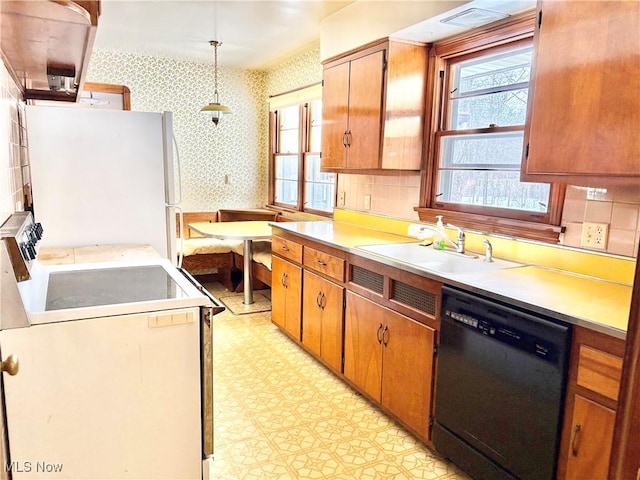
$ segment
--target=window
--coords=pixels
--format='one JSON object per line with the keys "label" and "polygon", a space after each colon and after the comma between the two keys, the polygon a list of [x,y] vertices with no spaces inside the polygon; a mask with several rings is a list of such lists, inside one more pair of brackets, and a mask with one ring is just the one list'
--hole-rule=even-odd
{"label": "window", "polygon": [[435,135],[431,201],[426,204],[436,209],[552,224],[552,214],[555,210],[554,199],[558,197],[551,184],[519,182],[522,157],[532,55],[532,40],[527,38],[496,46],[488,44],[469,53],[460,47],[456,54],[441,59],[443,85],[439,127]]}
{"label": "window", "polygon": [[332,213],[336,199],[336,174],[320,172],[321,106],[321,100],[317,99],[299,104],[281,107],[274,111],[270,117],[272,163],[270,203],[275,205],[296,210],[325,214]]}

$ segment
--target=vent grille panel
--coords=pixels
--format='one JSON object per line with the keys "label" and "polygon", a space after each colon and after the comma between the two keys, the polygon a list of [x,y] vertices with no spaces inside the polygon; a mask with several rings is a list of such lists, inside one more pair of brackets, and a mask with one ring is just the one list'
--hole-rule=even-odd
{"label": "vent grille panel", "polygon": [[352,277],[351,282],[380,294],[382,294],[384,289],[384,276],[379,274],[354,265],[352,268]]}
{"label": "vent grille panel", "polygon": [[421,290],[411,285],[401,282],[393,281],[393,299],[398,302],[406,305],[431,315],[435,316],[437,299],[435,294]]}

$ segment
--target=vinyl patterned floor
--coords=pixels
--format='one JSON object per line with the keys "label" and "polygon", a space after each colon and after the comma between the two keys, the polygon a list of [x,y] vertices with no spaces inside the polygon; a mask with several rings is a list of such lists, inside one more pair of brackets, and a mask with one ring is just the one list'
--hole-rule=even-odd
{"label": "vinyl patterned floor", "polygon": [[[469,480],[454,465],[439,458],[320,364],[277,329],[270,321],[270,311],[236,316],[228,310],[214,317],[214,384],[215,458],[209,479],[237,480],[250,479],[392,479],[396,480],[439,479]],[[219,285],[205,285],[215,294],[221,293]]]}

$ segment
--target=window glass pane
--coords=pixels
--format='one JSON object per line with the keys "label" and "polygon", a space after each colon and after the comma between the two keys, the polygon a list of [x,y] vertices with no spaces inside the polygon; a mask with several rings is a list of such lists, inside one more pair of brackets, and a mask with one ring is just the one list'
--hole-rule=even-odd
{"label": "window glass pane", "polygon": [[306,167],[305,180],[305,209],[311,209],[331,212],[335,205],[335,196],[336,174],[332,173],[320,172],[320,155],[310,155],[305,156]]}
{"label": "window glass pane", "polygon": [[547,212],[550,189],[550,184],[528,183],[520,183],[519,178],[519,172],[501,171],[447,170],[441,170],[439,175],[438,190],[440,194],[439,201],[471,205],[503,208],[539,212]]}
{"label": "window glass pane", "polygon": [[277,155],[275,160],[276,166],[276,178],[281,179],[298,180],[298,155]]}
{"label": "window glass pane", "polygon": [[280,125],[280,129],[299,129],[299,112],[300,107],[298,105],[294,105],[289,107],[285,107],[279,110],[278,111]]}
{"label": "window glass pane", "polygon": [[523,49],[486,56],[459,63],[454,66],[454,86],[452,97],[474,93],[478,93],[484,90],[495,90],[507,86],[529,82],[532,51],[531,46]]}
{"label": "window glass pane", "polygon": [[440,164],[441,168],[458,168],[462,167],[489,168],[505,168],[514,169],[519,171],[521,164],[524,132],[520,131],[510,132],[445,136],[441,137],[441,143]]}
{"label": "window glass pane", "polygon": [[279,136],[280,144],[277,152],[284,153],[297,153],[299,149],[299,132],[296,128],[296,130],[281,130]]}
{"label": "window glass pane", "polygon": [[476,128],[487,128],[492,124],[499,126],[505,126],[524,125],[525,121],[528,95],[528,88],[459,99],[451,101],[451,124],[450,129],[454,130]]}
{"label": "window glass pane", "polygon": [[297,181],[281,180],[276,180],[275,185],[275,202],[287,204],[294,206],[297,206],[298,186]]}
{"label": "window glass pane", "polygon": [[290,107],[285,107],[278,111],[279,125],[278,142],[277,151],[281,153],[296,153],[299,151],[300,123],[300,106],[295,105]]}
{"label": "window glass pane", "polygon": [[321,152],[321,131],[322,121],[321,117],[322,111],[322,104],[321,100],[317,100],[310,103],[310,120],[309,143],[309,152]]}

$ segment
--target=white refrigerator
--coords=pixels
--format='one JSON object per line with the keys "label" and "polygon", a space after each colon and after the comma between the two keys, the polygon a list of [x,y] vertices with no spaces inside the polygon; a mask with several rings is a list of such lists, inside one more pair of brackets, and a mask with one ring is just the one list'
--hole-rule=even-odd
{"label": "white refrigerator", "polygon": [[174,185],[174,170],[179,177],[178,156],[174,160],[173,122],[171,112],[157,113],[75,108],[71,106],[40,106],[26,107],[26,116],[35,220],[42,223],[45,233],[40,247],[67,247],[99,245],[149,244],[164,258],[176,262],[176,231],[175,212],[179,211],[180,185]]}

